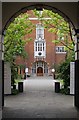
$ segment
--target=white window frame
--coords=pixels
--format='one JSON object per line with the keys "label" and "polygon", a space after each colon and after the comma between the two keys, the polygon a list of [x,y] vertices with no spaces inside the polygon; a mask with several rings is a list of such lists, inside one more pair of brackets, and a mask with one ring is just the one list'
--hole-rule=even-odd
{"label": "white window frame", "polygon": [[[38,42],[40,41],[34,41],[34,58],[39,57],[44,57],[45,59],[46,55],[46,43],[47,42],[43,41]],[[38,54],[40,52],[43,54],[41,56],[39,55]],[[37,52],[37,56],[36,55]]]}
{"label": "white window frame", "polygon": [[[44,28],[42,24],[41,23],[37,23],[39,24],[36,24],[36,38],[34,42],[34,58],[38,58],[36,57],[41,58],[39,57],[43,58],[46,58],[46,42],[44,38]],[[38,35],[41,35],[37,33],[40,33],[39,30],[42,30],[42,36],[41,37]]]}
{"label": "white window frame", "polygon": [[36,39],[40,39],[38,38],[44,39],[44,26],[43,28],[42,24],[38,23],[37,25],[36,23]]}
{"label": "white window frame", "polygon": [[65,51],[59,50],[58,51],[56,50],[58,48],[62,49],[60,48],[63,48],[65,49],[65,46],[56,46],[56,49],[55,49],[56,51],[56,53],[61,54],[66,54],[66,51],[64,50]]}

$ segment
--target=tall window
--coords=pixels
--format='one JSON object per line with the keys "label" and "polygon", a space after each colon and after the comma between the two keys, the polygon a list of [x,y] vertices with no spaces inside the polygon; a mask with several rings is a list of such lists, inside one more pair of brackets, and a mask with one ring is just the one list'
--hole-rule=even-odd
{"label": "tall window", "polygon": [[35,42],[35,51],[37,51],[37,42]]}
{"label": "tall window", "polygon": [[42,24],[38,23],[36,26],[36,38],[34,42],[34,55],[35,59],[36,57],[40,58],[38,57],[44,57],[45,59],[46,55],[46,43],[44,37],[44,28]]}
{"label": "tall window", "polygon": [[38,38],[44,39],[44,26],[43,28],[42,24],[37,24],[36,27],[36,39],[40,39]]}
{"label": "tall window", "polygon": [[38,51],[42,51],[42,43],[38,43]]}
{"label": "tall window", "polygon": [[37,42],[36,40],[35,45],[35,51],[44,51],[45,49],[45,42],[41,41],[43,42],[38,42],[40,41]]}

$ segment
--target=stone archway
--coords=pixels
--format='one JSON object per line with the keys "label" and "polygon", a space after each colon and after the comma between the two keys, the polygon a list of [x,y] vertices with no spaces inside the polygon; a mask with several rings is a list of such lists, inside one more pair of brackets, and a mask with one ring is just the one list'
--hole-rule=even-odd
{"label": "stone archway", "polygon": [[[66,13],[67,16],[70,16],[71,15],[71,17],[70,18],[71,20],[74,21],[74,24],[76,28],[79,28],[79,26],[77,26],[77,22],[76,19],[77,19],[77,15],[76,14],[78,13],[74,14],[73,13],[75,10],[73,9],[73,5],[69,6],[70,10],[69,11],[67,6],[67,10],[65,9],[65,7],[62,7],[60,5],[58,5],[54,7],[59,7],[59,8],[62,8],[60,10]],[[5,25],[6,22],[9,23],[7,22],[8,18],[10,18],[11,16],[8,17],[8,15],[10,15],[9,13],[7,14],[7,12],[6,9],[8,10],[11,11],[11,8],[13,8],[13,7],[11,7],[11,5],[7,6],[7,5],[4,5],[4,9],[6,10],[4,11],[5,14],[4,15],[5,16],[5,19],[4,19],[5,21],[4,21],[4,25],[3,26],[7,26]],[[0,61],[1,69],[4,68],[2,67],[2,59],[1,59],[1,62]],[[76,5],[76,8],[75,5],[74,6],[76,9],[76,11],[78,6],[77,5],[79,5],[79,4]],[[3,32],[6,29],[6,27],[3,28]],[[79,99],[79,93],[76,99]],[[2,78],[2,73],[0,74],[1,75],[1,79],[4,79]],[[78,75],[76,75],[77,79],[79,76]],[[12,3],[12,6],[15,6],[15,5],[13,5],[13,3]],[[78,90],[77,91],[79,91],[79,89],[78,89],[79,87],[77,87]],[[65,11],[63,11],[63,8],[64,8]],[[11,22],[11,19],[8,21]],[[78,70],[78,67],[76,73],[77,73]],[[1,45],[3,45],[1,41]],[[1,51],[1,55],[2,55],[2,51]],[[66,3],[63,4],[66,5]],[[47,4],[49,4],[48,2]],[[53,4],[51,4],[53,6]],[[14,9],[16,11],[16,9]],[[23,9],[21,9],[22,11]],[[11,15],[13,15],[12,13]],[[76,15],[75,17],[74,15]],[[79,86],[79,84],[77,84]],[[10,9],[9,9],[10,6]],[[18,7],[15,7],[18,8]],[[15,16],[12,16],[15,17]],[[28,5],[28,4],[26,3]],[[68,4],[69,5],[69,3]],[[72,6],[72,8],[71,7]],[[71,13],[69,14],[69,13]],[[65,16],[65,17],[67,17]],[[1,57],[2,58],[2,56]],[[1,91],[3,91],[1,90]],[[15,3],[16,4],[16,3]],[[21,3],[22,4],[22,3]],[[25,3],[24,3],[25,4]],[[61,4],[61,3],[60,3]],[[18,5],[19,6],[19,5]],[[6,8],[7,7],[7,8]],[[22,7],[21,8],[22,8]],[[6,11],[6,12],[5,12]],[[68,12],[67,12],[68,11]],[[70,12],[69,12],[70,11]],[[71,12],[72,11],[72,12]],[[6,15],[5,15],[6,14]],[[7,19],[6,19],[7,18]],[[74,18],[74,19],[73,18]],[[73,19],[73,20],[72,20]],[[79,19],[78,19],[79,20]],[[78,38],[77,38],[78,39]],[[78,49],[78,48],[77,48]],[[78,58],[77,58],[78,59]],[[77,80],[78,81],[78,80]],[[2,85],[2,84],[1,84]],[[2,94],[2,93],[1,93]],[[78,103],[79,103],[79,102]],[[78,107],[79,107],[79,106]]]}
{"label": "stone archway", "polygon": [[[39,3],[35,2],[30,3],[32,4],[25,2],[23,2],[19,3],[19,1],[16,5],[16,2],[11,2],[13,3],[9,2],[9,6],[7,2],[4,2],[3,5],[3,12],[2,10],[3,14],[3,18],[4,18],[2,22],[2,33],[5,34],[5,31],[11,22],[14,21],[15,18],[22,13],[24,13],[28,11],[29,10],[37,9],[38,10],[46,9],[48,10],[52,10],[52,12],[57,13],[63,17],[70,25],[70,27],[71,25],[74,30],[77,25],[76,21],[74,24],[75,19],[74,21],[74,16],[72,19],[73,14],[70,12],[69,14],[68,10],[65,10],[66,7],[68,7],[68,9],[72,9],[73,4],[71,3],[70,2],[71,6],[70,6],[68,2],[66,3],[61,2],[63,3],[50,2],[48,3],[42,2],[44,3],[38,2]],[[78,4],[74,3],[74,11],[72,12],[75,12],[75,6]],[[6,11],[5,11],[6,9],[8,13],[7,15],[7,19],[5,18],[6,16]],[[12,5],[12,11],[9,10],[9,8],[10,10]],[[62,3],[64,7],[62,9]],[[15,6],[15,9],[13,9],[13,6]],[[75,24],[76,22],[76,26]]]}
{"label": "stone archway", "polygon": [[37,76],[43,76],[43,68],[42,67],[38,67],[37,70]]}

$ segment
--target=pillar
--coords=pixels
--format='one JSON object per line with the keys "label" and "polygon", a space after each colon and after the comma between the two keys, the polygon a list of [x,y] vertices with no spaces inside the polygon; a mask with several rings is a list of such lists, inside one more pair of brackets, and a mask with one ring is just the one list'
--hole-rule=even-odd
{"label": "pillar", "polygon": [[77,29],[74,31],[76,32],[75,39],[75,98],[74,103],[75,101],[75,105],[79,110],[79,3],[78,1],[77,8],[77,19],[76,17],[77,21]]}
{"label": "pillar", "polygon": [[2,117],[2,104],[3,104],[2,100],[3,102],[2,97],[2,82],[3,76],[2,78],[3,71],[2,67],[3,69],[2,64],[2,39],[1,41],[2,35],[2,3],[0,1],[0,120]]}
{"label": "pillar", "polygon": [[4,105],[4,45],[3,44],[4,40],[4,36],[2,34],[1,41],[1,55],[2,61],[1,59],[2,67],[2,108]]}
{"label": "pillar", "polygon": [[2,112],[2,106],[3,102],[2,102],[3,100],[2,97],[3,99],[2,94],[2,70],[3,72],[2,67],[2,57],[1,44],[1,33],[0,36],[0,116]]}
{"label": "pillar", "polygon": [[74,99],[75,103],[75,105],[79,110],[79,29],[76,29],[75,43],[75,101]]}

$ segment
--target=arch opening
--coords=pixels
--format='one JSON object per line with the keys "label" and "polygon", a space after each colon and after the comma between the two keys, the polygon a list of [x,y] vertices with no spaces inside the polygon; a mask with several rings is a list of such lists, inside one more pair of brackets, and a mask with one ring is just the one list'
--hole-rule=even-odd
{"label": "arch opening", "polygon": [[[12,16],[5,26],[4,31],[3,29],[3,33],[4,33],[11,21],[12,22],[14,20],[15,16],[19,15],[21,12],[26,12],[24,11],[32,10],[36,8],[38,10],[42,10],[44,8],[50,10],[52,9],[52,11],[57,12],[63,16],[63,18],[64,16],[66,21],[69,22],[70,26],[73,26],[73,29],[75,29],[75,28],[73,24],[69,18],[60,11],[58,9],[50,7],[50,6],[45,5],[45,7],[42,3],[42,5],[38,5],[30,6],[27,8],[23,8],[19,11],[16,13],[14,13],[16,14]],[[36,70],[37,76],[43,76],[44,74],[44,68],[39,66],[38,65]],[[48,67],[45,68],[48,70]],[[46,62],[45,64],[47,64]]]}

